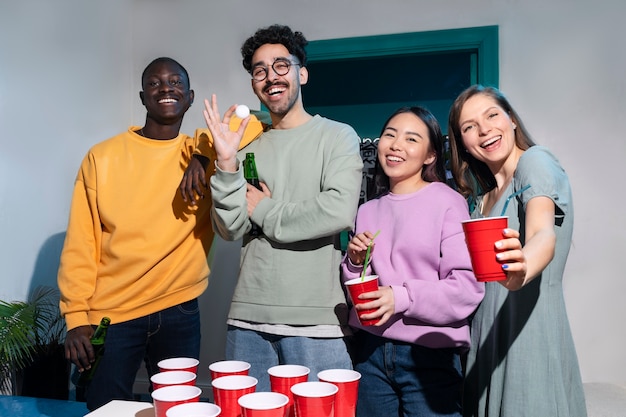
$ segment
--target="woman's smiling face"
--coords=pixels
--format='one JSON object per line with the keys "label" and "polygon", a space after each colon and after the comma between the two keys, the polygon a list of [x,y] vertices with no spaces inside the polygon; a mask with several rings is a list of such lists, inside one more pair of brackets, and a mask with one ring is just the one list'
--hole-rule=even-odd
{"label": "woman's smiling face", "polygon": [[414,191],[414,187],[424,182],[422,175],[424,165],[432,163],[435,157],[431,147],[429,131],[425,123],[413,113],[407,112],[398,114],[388,122],[379,140],[378,149],[378,157],[382,168],[389,179],[391,191],[395,193],[406,193]]}
{"label": "woman's smiling face", "polygon": [[483,94],[476,94],[465,102],[460,113],[459,126],[465,148],[474,157],[488,165],[500,163],[507,159],[515,148],[515,125],[507,112],[503,110],[493,98]]}

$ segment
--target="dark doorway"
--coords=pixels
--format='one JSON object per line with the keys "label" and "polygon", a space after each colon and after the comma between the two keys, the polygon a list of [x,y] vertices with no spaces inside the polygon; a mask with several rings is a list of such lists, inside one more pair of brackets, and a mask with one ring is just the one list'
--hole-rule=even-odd
{"label": "dark doorway", "polygon": [[402,106],[423,105],[434,113],[442,125],[446,122],[450,105],[459,92],[476,81],[473,76],[475,72],[472,67],[475,63],[475,51],[450,51],[373,57],[311,62],[307,65],[310,72],[309,82],[303,86],[303,97],[305,108],[311,113],[318,113],[329,118],[342,121],[353,126],[362,138],[375,138],[380,131],[382,124],[393,111]]}
{"label": "dark doorway", "polygon": [[342,121],[353,126],[361,138],[376,138],[384,121],[396,108],[406,105],[422,105],[432,111],[441,123],[443,130],[447,132],[447,115],[453,100],[465,88],[476,83],[498,86],[498,26],[470,28],[312,41],[307,48],[308,56],[309,81],[303,88],[303,103],[309,113],[317,113],[332,119]]}

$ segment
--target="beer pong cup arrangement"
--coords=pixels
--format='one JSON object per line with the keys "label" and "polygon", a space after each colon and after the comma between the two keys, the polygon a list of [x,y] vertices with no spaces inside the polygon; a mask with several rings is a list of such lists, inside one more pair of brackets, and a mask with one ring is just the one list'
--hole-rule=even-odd
{"label": "beer pong cup arrangement", "polygon": [[185,371],[192,372],[196,375],[198,370],[199,360],[192,358],[179,357],[175,358],[171,358],[159,361],[157,365],[159,368],[160,372],[175,371]]}
{"label": "beer pong cup arrangement", "polygon": [[[358,298],[358,296],[364,293],[378,290],[378,275],[369,275],[362,278],[361,277],[349,280],[344,283],[348,291],[353,304],[354,305],[365,303],[372,300],[363,300]],[[358,312],[359,320],[362,325],[366,326],[375,325],[380,319],[362,319],[361,315],[370,313],[376,311],[376,309],[359,310]]]}
{"label": "beer pong cup arrangement", "polygon": [[220,417],[237,417],[241,416],[241,408],[238,402],[239,398],[246,394],[252,393],[256,390],[257,379],[253,377],[245,375],[230,375],[219,377],[212,381],[212,386],[215,404],[219,406],[222,411]]}
{"label": "beer pong cup arrangement", "polygon": [[167,417],[167,411],[174,406],[185,403],[198,402],[201,394],[201,389],[197,387],[188,385],[172,385],[154,390],[151,394],[155,411],[155,417]]}
{"label": "beer pong cup arrangement", "polygon": [[188,403],[176,405],[167,410],[166,417],[216,417],[220,416],[221,411],[220,407],[214,404],[205,402],[194,402],[192,403]]}
{"label": "beer pong cup arrangement", "polygon": [[322,371],[317,374],[318,379],[322,382],[333,383],[338,389],[335,399],[334,417],[356,417],[356,407],[359,381],[361,377],[360,373],[356,371],[347,369],[330,369]]}
{"label": "beer pong cup arrangement", "polygon": [[242,417],[284,417],[289,398],[284,394],[273,392],[255,392],[241,396],[238,401],[242,411]]}
{"label": "beer pong cup arrangement", "polygon": [[170,371],[166,372],[161,372],[153,375],[150,379],[154,390],[167,386],[174,385],[195,385],[196,379],[196,374],[192,372],[186,371]]}
{"label": "beer pong cup arrangement", "polygon": [[293,395],[291,391],[291,387],[296,384],[308,381],[308,376],[310,372],[310,369],[304,366],[298,365],[280,365],[269,368],[268,370],[272,392],[275,392],[283,394],[287,396],[289,400],[286,410],[285,417],[294,417],[295,413],[293,405]]}
{"label": "beer pong cup arrangement", "polygon": [[248,375],[249,370],[251,365],[247,362],[243,361],[231,360],[225,360],[212,363],[209,367],[211,378],[213,380],[223,376],[234,375]]}
{"label": "beer pong cup arrangement", "polygon": [[470,220],[462,222],[462,226],[465,234],[466,243],[468,248],[474,273],[478,281],[484,282],[489,281],[497,281],[506,279],[506,274],[502,268],[502,264],[497,261],[496,257],[497,251],[495,247],[495,242],[503,239],[502,231],[508,227],[508,217],[502,216],[500,217],[490,217]]}
{"label": "beer pong cup arrangement", "polygon": [[291,390],[293,394],[295,414],[298,417],[334,417],[335,399],[338,388],[336,385],[325,382],[316,382],[311,381],[296,384],[292,386]]}

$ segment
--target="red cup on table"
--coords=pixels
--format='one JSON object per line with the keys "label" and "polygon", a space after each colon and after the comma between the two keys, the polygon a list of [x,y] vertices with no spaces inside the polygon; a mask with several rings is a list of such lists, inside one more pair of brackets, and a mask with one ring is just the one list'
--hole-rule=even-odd
{"label": "red cup on table", "polygon": [[185,371],[192,372],[196,374],[198,369],[199,362],[196,358],[179,357],[160,360],[157,365],[159,368],[160,372],[175,371]]}
{"label": "red cup on table", "polygon": [[286,395],[275,392],[254,392],[240,397],[238,401],[242,411],[242,417],[284,417],[289,399]]}
{"label": "red cup on table", "polygon": [[334,384],[338,389],[335,399],[334,417],[356,417],[356,406],[358,395],[358,387],[361,374],[356,371],[348,369],[328,369],[318,373],[317,376],[320,381]]}
{"label": "red cup on table", "polygon": [[194,386],[197,378],[196,374],[192,372],[186,371],[169,371],[167,372],[160,372],[153,375],[150,379],[154,390],[167,386],[174,385],[189,385]]}
{"label": "red cup on table", "polygon": [[192,403],[179,404],[168,409],[166,413],[166,417],[216,417],[220,416],[221,411],[220,407],[214,404],[206,402],[194,402]]}
{"label": "red cup on table", "polygon": [[180,404],[195,402],[199,401],[202,390],[196,386],[184,385],[173,385],[171,386],[166,386],[155,390],[151,393],[156,417],[165,417],[168,410],[173,407]]}
{"label": "red cup on table", "polygon": [[473,271],[477,280],[481,282],[498,281],[506,279],[506,274],[502,268],[502,264],[496,258],[498,251],[495,247],[495,242],[504,239],[503,234],[503,230],[508,227],[508,217],[502,216],[500,217],[490,217],[470,220],[462,222],[466,242],[470,255]]}
{"label": "red cup on table", "polygon": [[311,381],[295,384],[291,389],[293,394],[295,414],[298,417],[334,417],[335,403],[336,394],[338,390],[337,386],[333,384],[325,382],[317,382]]}
{"label": "red cup on table", "polygon": [[219,406],[222,411],[220,417],[240,417],[242,412],[238,402],[239,398],[246,394],[252,393],[255,391],[258,381],[256,378],[246,375],[229,375],[217,378],[211,382],[212,386],[215,404]]}
{"label": "red cup on table", "polygon": [[269,368],[268,371],[270,378],[271,391],[286,395],[289,399],[286,409],[285,417],[295,417],[295,411],[293,405],[293,395],[291,391],[291,387],[296,384],[308,381],[308,376],[310,372],[310,368],[300,365],[284,364],[286,365],[279,365]]}
{"label": "red cup on table", "polygon": [[212,380],[223,376],[234,375],[248,375],[251,366],[249,362],[234,360],[224,360],[215,362],[209,365],[210,374]]}
{"label": "red cup on table", "polygon": [[[364,293],[370,292],[378,290],[378,275],[366,275],[368,276],[352,279],[344,282],[344,284],[348,290],[350,297],[354,306],[372,301],[371,299],[359,299],[358,296]],[[380,320],[379,318],[373,319],[362,319],[361,315],[374,312],[378,309],[357,310],[357,315],[361,324],[364,326],[370,326],[375,324]]]}

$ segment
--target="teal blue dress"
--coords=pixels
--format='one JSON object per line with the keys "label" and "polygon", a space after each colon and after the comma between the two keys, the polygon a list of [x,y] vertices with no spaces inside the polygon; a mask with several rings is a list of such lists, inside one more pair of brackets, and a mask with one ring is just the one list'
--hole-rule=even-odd
{"label": "teal blue dress", "polygon": [[[490,216],[500,216],[508,196],[527,185],[531,186],[517,197],[510,199],[505,213],[509,218],[509,227],[520,231],[522,244],[524,244],[525,210],[527,202],[535,196],[547,196],[554,201],[556,208],[554,219],[557,239],[554,258],[538,277],[519,291],[509,291],[497,282],[487,282],[485,296],[472,321],[471,332],[471,345],[467,363],[464,393],[464,416],[481,417],[583,417],[587,415],[583,389],[576,352],[567,316],[562,284],[564,270],[572,238],[573,222],[573,211],[571,190],[567,176],[554,155],[544,147],[534,145],[522,155],[511,183],[506,191],[490,212]],[[477,207],[471,217],[482,217]]]}

